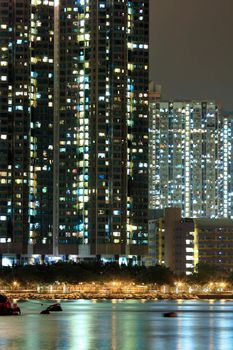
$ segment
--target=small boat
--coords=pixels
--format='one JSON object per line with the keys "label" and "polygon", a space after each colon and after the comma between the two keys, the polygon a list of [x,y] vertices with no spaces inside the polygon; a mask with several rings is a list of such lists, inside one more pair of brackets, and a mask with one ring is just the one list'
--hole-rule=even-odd
{"label": "small boat", "polygon": [[51,305],[46,309],[49,311],[62,311],[61,305],[58,303]]}
{"label": "small boat", "polygon": [[167,312],[162,315],[165,317],[177,317],[177,313],[175,312]]}
{"label": "small boat", "polygon": [[16,316],[21,314],[21,311],[19,307],[15,304],[14,303],[13,307],[12,307],[9,299],[4,295],[0,294],[0,316],[9,316],[11,315]]}
{"label": "small boat", "polygon": [[47,309],[43,310],[39,313],[42,314],[50,314],[49,310]]}
{"label": "small boat", "polygon": [[59,303],[57,303],[52,305],[51,305],[44,310],[41,311],[40,314],[50,314],[50,312],[56,311],[54,312],[61,311],[62,311],[62,309]]}

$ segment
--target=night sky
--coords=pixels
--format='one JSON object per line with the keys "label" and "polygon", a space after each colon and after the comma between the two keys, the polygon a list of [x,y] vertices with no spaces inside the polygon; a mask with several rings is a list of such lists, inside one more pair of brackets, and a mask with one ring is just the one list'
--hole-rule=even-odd
{"label": "night sky", "polygon": [[150,0],[150,75],[150,79],[162,85],[162,97],[165,99],[214,99],[222,104],[223,108],[228,111],[233,111],[233,0]]}

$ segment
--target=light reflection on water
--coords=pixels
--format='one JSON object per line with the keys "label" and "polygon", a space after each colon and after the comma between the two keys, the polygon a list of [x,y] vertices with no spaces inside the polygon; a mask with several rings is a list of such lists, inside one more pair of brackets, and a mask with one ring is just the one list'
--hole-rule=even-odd
{"label": "light reflection on water", "polygon": [[[126,301],[82,301],[62,302],[63,312],[52,313],[48,315],[40,315],[40,311],[48,306],[49,302],[32,301],[19,304],[23,315],[16,317],[0,317],[0,350],[18,350],[56,349],[63,350],[153,350],[233,350],[233,302],[227,301],[215,301],[211,303],[204,301],[158,301],[154,302]],[[169,311],[177,311],[178,318],[163,318],[162,313]]]}

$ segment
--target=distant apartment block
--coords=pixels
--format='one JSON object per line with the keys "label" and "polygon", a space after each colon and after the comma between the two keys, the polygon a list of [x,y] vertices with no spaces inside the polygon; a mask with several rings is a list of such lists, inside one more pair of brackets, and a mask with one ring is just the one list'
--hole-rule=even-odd
{"label": "distant apartment block", "polygon": [[221,115],[218,105],[213,101],[202,102],[198,101],[186,101],[162,102],[152,98],[150,102],[149,157],[150,161],[149,184],[149,209],[162,209],[168,207],[181,207],[182,217],[205,218],[232,217],[231,200],[229,196],[231,184],[231,173],[229,168],[231,159],[231,130],[226,119]]}
{"label": "distant apartment block", "polygon": [[221,176],[221,187],[223,195],[222,196],[223,199],[221,204],[220,209],[221,216],[226,217],[233,219],[233,117],[229,115],[228,116],[224,116],[223,121],[223,126],[221,132],[221,166],[223,170],[223,174]]}

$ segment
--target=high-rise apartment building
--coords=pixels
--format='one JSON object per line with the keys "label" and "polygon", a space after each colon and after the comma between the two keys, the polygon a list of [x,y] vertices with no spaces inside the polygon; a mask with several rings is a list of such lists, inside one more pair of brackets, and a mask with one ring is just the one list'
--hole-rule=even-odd
{"label": "high-rise apartment building", "polygon": [[0,253],[5,252],[16,254],[26,250],[28,238],[28,209],[29,187],[29,178],[30,160],[29,156],[30,148],[30,46],[29,42],[30,38],[29,27],[30,29],[30,5],[28,1],[16,1],[6,0],[0,2]]}
{"label": "high-rise apartment building", "polygon": [[182,101],[168,102],[160,102],[153,99],[150,104],[150,194],[150,209],[162,209],[168,207],[177,207],[182,208],[182,217],[205,217],[214,218],[223,216],[227,217],[228,213],[226,207],[224,212],[224,192],[226,195],[226,176],[223,163],[224,155],[223,119],[215,102]]}
{"label": "high-rise apartment building", "polygon": [[[1,158],[0,163],[0,245],[2,253],[13,252],[27,254],[40,254],[92,256],[99,255],[143,255],[146,251],[148,236],[148,80],[148,22],[149,0],[54,0],[34,0],[30,2],[25,0],[2,0],[0,4],[0,145]],[[21,250],[16,247],[16,242],[22,245]]]}

